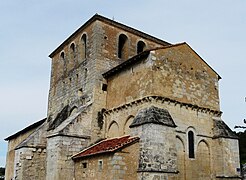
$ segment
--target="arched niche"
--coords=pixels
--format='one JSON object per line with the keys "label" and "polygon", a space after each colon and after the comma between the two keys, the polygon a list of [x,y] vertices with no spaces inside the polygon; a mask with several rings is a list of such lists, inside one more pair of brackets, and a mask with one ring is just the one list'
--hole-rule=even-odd
{"label": "arched niche", "polygon": [[177,168],[179,173],[178,174],[178,179],[185,179],[185,146],[183,141],[181,137],[177,136],[176,137],[176,141],[177,157]]}
{"label": "arched niche", "polygon": [[108,137],[119,137],[119,126],[117,122],[113,121],[113,123],[112,121],[108,129],[108,134],[107,132]]}
{"label": "arched niche", "polygon": [[203,179],[206,180],[207,180],[211,179],[210,175],[211,173],[210,156],[210,149],[208,144],[205,140],[201,140],[198,144],[197,151],[197,166],[201,167],[200,168],[199,174],[196,176]]}
{"label": "arched niche", "polygon": [[125,135],[129,135],[130,133],[130,128],[129,127],[133,121],[134,117],[135,116],[129,116],[126,120],[124,124],[123,130],[123,134]]}

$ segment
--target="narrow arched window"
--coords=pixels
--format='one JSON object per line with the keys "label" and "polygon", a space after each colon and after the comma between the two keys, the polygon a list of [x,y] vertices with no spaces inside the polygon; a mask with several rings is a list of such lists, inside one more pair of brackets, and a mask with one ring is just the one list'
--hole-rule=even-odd
{"label": "narrow arched window", "polygon": [[83,89],[85,90],[87,85],[87,81],[88,71],[86,67],[84,70],[84,76]]}
{"label": "narrow arched window", "polygon": [[127,57],[127,36],[123,34],[122,33],[119,37],[118,44],[118,58],[122,59],[126,59]]}
{"label": "narrow arched window", "polygon": [[59,69],[58,67],[59,70],[58,71],[62,74],[66,74],[66,68],[65,53],[63,52],[61,52],[60,56]]}
{"label": "narrow arched window", "polygon": [[82,49],[82,54],[81,52],[82,56],[81,55],[82,59],[85,59],[87,56],[87,43],[86,45],[87,41],[86,43],[87,39],[86,34],[83,34],[81,39]]}
{"label": "narrow arched window", "polygon": [[63,51],[60,55],[60,58],[63,60],[65,60],[65,53]]}
{"label": "narrow arched window", "polygon": [[84,72],[84,76],[85,82],[87,80],[87,76],[88,72],[87,68],[85,68]]}
{"label": "narrow arched window", "polygon": [[137,46],[137,54],[138,54],[144,51],[144,50],[146,46],[144,42],[142,41],[138,41]]}
{"label": "narrow arched window", "polygon": [[75,49],[75,44],[73,42],[70,46],[71,57],[74,58],[75,58],[76,54]]}
{"label": "narrow arched window", "polygon": [[188,134],[188,142],[189,154],[189,158],[195,158],[194,147],[194,133],[191,131],[189,131]]}

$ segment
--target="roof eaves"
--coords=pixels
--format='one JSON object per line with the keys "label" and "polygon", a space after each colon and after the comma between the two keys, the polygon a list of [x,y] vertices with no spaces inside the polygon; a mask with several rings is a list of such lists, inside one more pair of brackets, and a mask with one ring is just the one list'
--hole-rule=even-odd
{"label": "roof eaves", "polygon": [[80,27],[71,35],[62,43],[48,56],[51,58],[60,50],[64,47],[63,46],[69,42],[71,38],[75,37],[79,32],[93,22],[93,21],[98,20],[99,20],[106,23],[114,26],[117,27],[121,28],[129,32],[132,32],[138,35],[147,39],[149,39],[153,41],[157,42],[163,45],[171,45],[171,43],[167,42],[155,37],[143,32],[126,25],[123,24],[107,18],[103,16],[96,14],[92,17],[85,23]]}
{"label": "roof eaves", "polygon": [[177,126],[174,121],[167,109],[160,108],[152,105],[152,106],[139,110],[137,114],[133,120],[132,124],[129,126],[130,128],[143,125],[144,124],[157,124],[166,126],[175,128]]}
{"label": "roof eaves", "polygon": [[101,143],[106,140],[108,139],[102,139],[102,140],[97,142],[97,143],[91,145],[86,148],[82,149],[81,151],[77,153],[72,156],[72,159],[80,154],[85,151]]}
{"label": "roof eaves", "polygon": [[223,135],[219,136],[214,136],[211,138],[216,139],[222,138],[233,139],[239,139],[239,137],[235,136],[228,136]]}
{"label": "roof eaves", "polygon": [[121,23],[110,19],[100,15],[97,15],[98,19],[99,19],[104,22],[115,26],[116,27],[123,29],[129,32],[133,32],[133,33],[145,38],[159,43],[163,45],[171,45],[171,43],[167,42],[155,37],[148,34],[144,32],[138,30],[129,26],[125,25]]}
{"label": "roof eaves", "polygon": [[140,53],[135,56],[134,56],[120,64],[106,72],[102,74],[104,78],[108,78],[113,75],[125,68],[130,66],[136,63],[140,60],[142,60],[142,59],[147,57],[151,51],[155,51],[157,50],[171,48],[177,46],[179,46],[187,43],[183,42],[183,43],[173,44],[166,46],[159,47],[146,50],[141,53]]}
{"label": "roof eaves", "polygon": [[[131,137],[131,139],[128,139],[128,141],[124,143],[113,148],[108,149],[103,151],[99,151],[94,153],[83,155],[79,155],[82,153],[102,143],[111,139],[106,139],[99,142],[89,147],[74,155],[72,157],[73,160],[76,159],[87,157],[94,156],[92,155],[97,155],[107,153],[114,152],[130,145],[138,141],[139,141],[140,138],[138,137]],[[115,138],[110,138],[113,139]]]}
{"label": "roof eaves", "polygon": [[214,129],[214,134],[213,138],[215,139],[220,138],[226,138],[237,139],[239,138],[227,125],[224,121],[220,120],[215,120],[214,118],[214,126],[213,131]]}
{"label": "roof eaves", "polygon": [[43,119],[38,121],[30,125],[23,129],[8,137],[3,140],[8,141],[18,136],[19,135],[24,133],[27,132],[27,131],[37,127],[43,124],[47,118],[45,118]]}
{"label": "roof eaves", "polygon": [[182,43],[171,44],[167,46],[164,46],[151,49],[149,50],[152,51],[164,49],[172,48],[178,46],[184,45],[188,43],[185,42],[180,42]]}
{"label": "roof eaves", "polygon": [[93,16],[80,27],[73,33],[63,42],[48,56],[51,58],[58,52],[56,51],[58,51],[62,49],[64,45],[68,43],[70,39],[76,36],[77,34],[78,33],[83,29],[93,22],[94,20],[98,19],[99,15],[97,14],[96,14]]}
{"label": "roof eaves", "polygon": [[[110,149],[106,151],[100,151],[93,153],[85,155],[79,156],[73,156],[72,159],[76,159],[86,157],[97,155],[107,153],[113,152],[119,149],[121,148],[119,148],[117,149]],[[121,149],[123,147],[122,145]]]}
{"label": "roof eaves", "polygon": [[148,56],[150,52],[150,50],[146,50],[148,51],[145,51],[127,60],[113,68],[106,72],[102,74],[105,79],[106,77],[106,79],[115,74],[119,72],[123,69],[125,69],[125,68],[130,66],[136,63],[144,58],[148,57]]}
{"label": "roof eaves", "polygon": [[175,44],[174,44],[167,46],[157,48],[153,49],[150,50],[157,50],[171,48],[182,45],[187,45],[200,59],[213,71],[217,74],[218,78],[218,79],[222,79],[220,75],[205,61],[197,52],[190,47],[188,43],[184,42],[179,43]]}
{"label": "roof eaves", "polygon": [[215,72],[216,75],[217,73],[218,79],[218,80],[222,79],[220,75],[206,62],[198,53],[189,46],[189,44],[185,43],[199,58],[213,71]]}

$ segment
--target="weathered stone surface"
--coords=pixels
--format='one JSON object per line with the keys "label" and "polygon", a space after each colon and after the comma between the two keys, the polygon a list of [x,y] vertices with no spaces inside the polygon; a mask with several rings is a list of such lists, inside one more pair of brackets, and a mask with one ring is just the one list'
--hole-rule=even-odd
{"label": "weathered stone surface", "polygon": [[59,112],[54,120],[52,121],[47,130],[50,131],[48,130],[52,130],[56,128],[65,120],[69,117],[69,110],[68,112],[69,106],[67,105],[60,111],[62,112]]}
{"label": "weathered stone surface", "polygon": [[145,109],[140,110],[139,112],[134,119],[131,125],[130,124],[130,128],[132,127],[141,125],[151,123],[157,124],[164,125],[172,127],[176,127],[176,126],[171,116],[167,110],[165,109],[163,109],[153,106],[150,107]]}
{"label": "weathered stone surface", "polygon": [[[139,143],[135,143],[121,150],[114,153],[108,153],[104,155],[100,155],[94,156],[87,158],[79,159],[75,161],[75,179],[86,179],[90,180],[91,179],[96,180],[107,179],[114,180],[112,179],[132,180],[136,180],[137,178],[137,174],[139,149]],[[102,163],[101,167],[99,167],[99,161],[103,162]],[[84,166],[83,168],[83,163],[86,163],[86,169]]]}
{"label": "weathered stone surface", "polygon": [[[8,145],[7,160],[6,165],[5,178],[6,180],[11,179],[13,179],[14,175],[15,167],[15,161],[16,157],[15,154],[16,154],[15,150],[17,146],[21,144],[21,142],[22,142],[30,136],[39,126],[43,124],[43,120],[40,125],[40,123],[35,123],[32,125],[20,131],[21,132],[17,134],[17,133],[7,138],[8,142],[9,141]],[[34,125],[35,124],[37,125]]]}
{"label": "weathered stone surface", "polygon": [[15,166],[15,170],[14,175],[15,179],[23,179],[27,180],[40,179],[45,179],[46,173],[46,153],[43,148],[42,150],[41,148],[41,152],[34,151],[37,149],[35,148],[19,148],[15,153],[16,158],[15,162],[16,162]]}
{"label": "weathered stone surface", "polygon": [[238,139],[238,137],[225,123],[221,120],[214,120],[214,138],[222,138],[220,137],[227,138],[231,138]]}

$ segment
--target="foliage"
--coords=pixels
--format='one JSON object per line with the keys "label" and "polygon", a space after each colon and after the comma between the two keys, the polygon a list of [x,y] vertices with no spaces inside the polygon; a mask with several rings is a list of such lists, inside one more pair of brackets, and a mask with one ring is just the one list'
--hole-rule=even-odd
{"label": "foliage", "polygon": [[238,132],[237,134],[239,137],[239,146],[240,156],[240,160],[242,164],[246,163],[246,130],[243,132]]}
{"label": "foliage", "polygon": [[5,168],[1,167],[0,168],[0,180],[4,180],[5,170]]}
{"label": "foliage", "polygon": [[5,173],[5,168],[1,167],[0,168],[0,175],[4,175]]}

